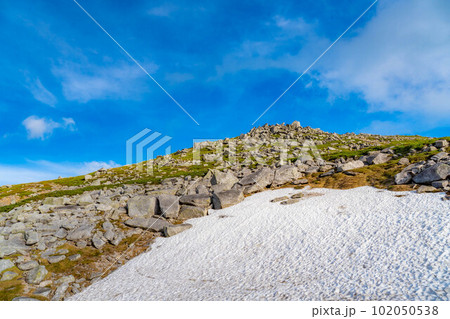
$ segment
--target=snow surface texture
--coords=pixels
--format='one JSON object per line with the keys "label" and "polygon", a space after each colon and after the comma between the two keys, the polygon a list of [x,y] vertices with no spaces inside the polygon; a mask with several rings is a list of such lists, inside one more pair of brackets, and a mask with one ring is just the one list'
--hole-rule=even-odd
{"label": "snow surface texture", "polygon": [[75,300],[448,300],[450,295],[449,254],[449,224],[450,202],[441,200],[442,194],[418,194],[411,192],[390,192],[367,187],[348,190],[313,189],[301,192],[321,192],[324,196],[306,198],[295,204],[285,205],[269,202],[273,198],[300,192],[292,189],[282,189],[255,194],[236,206],[217,211],[211,210],[209,216],[188,221],[195,227],[171,238],[158,238],[150,251],[135,258],[105,278],[70,299]]}

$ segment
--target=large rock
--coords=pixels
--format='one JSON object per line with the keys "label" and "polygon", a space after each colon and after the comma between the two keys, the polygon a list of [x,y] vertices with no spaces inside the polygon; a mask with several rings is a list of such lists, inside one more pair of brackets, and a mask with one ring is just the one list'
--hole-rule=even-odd
{"label": "large rock", "polygon": [[364,167],[364,162],[361,161],[361,160],[357,160],[355,161],[351,161],[337,166],[337,172],[340,172],[355,169]]}
{"label": "large rock", "polygon": [[30,284],[37,285],[43,281],[48,273],[48,272],[45,267],[45,266],[42,265],[35,268],[28,273],[26,277],[26,282]]}
{"label": "large rock", "polygon": [[69,240],[73,241],[91,238],[92,232],[94,229],[94,225],[89,224],[80,226],[69,232],[66,238]]}
{"label": "large rock", "polygon": [[200,207],[204,208],[208,208],[209,207],[211,203],[211,199],[210,195],[204,194],[194,194],[190,195],[186,195],[181,197],[179,202],[183,205],[188,205]]}
{"label": "large rock", "polygon": [[[12,255],[18,252],[22,254],[25,254],[30,248],[25,245],[25,242],[22,234],[22,238],[17,238],[19,237],[10,238],[13,236],[10,236],[9,240],[5,240],[0,237],[0,258],[2,258],[6,256]],[[19,236],[21,235],[20,233]]]}
{"label": "large rock", "polygon": [[262,168],[257,171],[253,173],[242,178],[239,182],[240,185],[244,186],[244,194],[249,194],[254,192],[261,191],[265,189],[272,184],[274,177],[274,172],[269,168]]}
{"label": "large rock", "polygon": [[413,174],[409,171],[405,171],[405,170],[395,175],[395,183],[398,185],[406,184],[410,182],[412,180],[413,176]]}
{"label": "large rock", "polygon": [[239,203],[240,202],[244,200],[244,196],[242,191],[241,190],[233,189],[235,190],[230,190],[217,193],[214,193],[212,197],[213,205],[214,209],[221,209],[229,207]]}
{"label": "large rock", "polygon": [[284,165],[279,168],[275,170],[274,179],[272,185],[276,186],[285,184],[290,183],[299,178],[303,175],[298,171],[297,167],[288,165]]}
{"label": "large rock", "polygon": [[94,203],[94,201],[91,195],[89,194],[85,194],[81,195],[77,202],[78,205],[82,206],[86,206]]}
{"label": "large rock", "polygon": [[446,140],[439,140],[434,143],[435,147],[440,148],[444,148],[449,146],[449,142]]}
{"label": "large rock", "polygon": [[165,220],[161,218],[147,218],[137,217],[127,220],[125,223],[126,225],[131,227],[140,228],[151,231],[155,232],[159,232],[163,230],[165,226],[170,226],[171,224]]}
{"label": "large rock", "polygon": [[131,198],[128,202],[128,215],[133,218],[136,217],[150,217],[158,213],[158,202],[157,197],[151,196],[144,196],[140,195],[142,196],[138,196]]}
{"label": "large rock", "polygon": [[179,199],[177,196],[173,195],[160,195],[156,198],[158,198],[159,204],[159,211],[161,215],[167,218],[177,218],[179,213],[180,206],[179,203]]}
{"label": "large rock", "polygon": [[179,225],[173,225],[164,227],[164,231],[163,229],[164,234],[166,237],[170,237],[178,234],[188,229],[192,228],[192,225],[190,224],[181,224]]}
{"label": "large rock", "polygon": [[6,270],[10,268],[14,267],[14,263],[11,260],[7,259],[4,259],[0,260],[0,273],[1,273]]}
{"label": "large rock", "polygon": [[425,169],[420,173],[413,177],[413,181],[418,184],[429,183],[434,182],[432,181],[445,180],[450,174],[450,165],[448,165],[444,163],[438,163],[426,169]]}
{"label": "large rock", "polygon": [[60,206],[64,205],[64,198],[62,197],[48,197],[44,199],[43,203],[44,205],[55,206]]}
{"label": "large rock", "polygon": [[214,185],[221,185],[225,191],[233,188],[231,187],[239,181],[238,179],[233,173],[229,172],[222,172],[218,170],[214,170],[212,173],[211,184]]}
{"label": "large rock", "polygon": [[35,231],[30,230],[26,230],[24,236],[26,241],[26,245],[33,245],[39,242],[40,238],[40,234]]}
{"label": "large rock", "polygon": [[194,206],[188,205],[182,205],[180,209],[179,218],[182,219],[187,219],[196,218],[200,217],[207,216],[208,212],[208,209],[203,207]]}
{"label": "large rock", "polygon": [[382,153],[381,152],[368,156],[367,159],[367,163],[370,165],[380,164],[388,162],[392,157],[390,154]]}

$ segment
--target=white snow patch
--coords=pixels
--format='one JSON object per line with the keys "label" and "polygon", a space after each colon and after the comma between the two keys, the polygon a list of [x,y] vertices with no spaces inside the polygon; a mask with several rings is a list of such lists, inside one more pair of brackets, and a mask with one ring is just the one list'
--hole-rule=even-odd
{"label": "white snow patch", "polygon": [[75,300],[448,300],[450,292],[449,259],[449,201],[441,201],[442,194],[423,194],[384,191],[368,187],[349,190],[314,189],[302,192],[319,192],[325,195],[304,199],[295,204],[286,206],[269,202],[273,198],[300,192],[292,189],[268,191],[251,196],[238,205],[218,211],[211,210],[210,216],[189,221],[195,227],[171,238],[159,238],[152,246],[152,250],[133,259],[110,275],[70,299]]}

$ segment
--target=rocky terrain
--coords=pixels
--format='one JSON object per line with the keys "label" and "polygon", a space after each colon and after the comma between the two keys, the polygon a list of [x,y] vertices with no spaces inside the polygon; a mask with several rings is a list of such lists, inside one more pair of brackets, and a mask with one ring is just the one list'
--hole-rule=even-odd
{"label": "rocky terrain", "polygon": [[[193,148],[186,149],[142,163],[108,170],[102,169],[89,175],[44,182],[0,187],[0,299],[7,300],[29,298],[44,300],[63,300],[103,277],[130,259],[147,250],[156,237],[171,237],[191,227],[185,220],[206,216],[211,208],[216,210],[232,206],[242,201],[245,196],[271,188],[308,186],[346,189],[366,185],[393,190],[416,190],[420,192],[449,192],[450,167],[449,138],[427,138],[416,136],[386,136],[348,133],[340,135],[302,126],[297,121],[288,125],[267,125],[253,129],[247,134],[218,141],[197,143]],[[281,198],[280,203],[287,204],[298,202],[297,198]],[[442,194],[442,200],[449,200],[449,195]]]}

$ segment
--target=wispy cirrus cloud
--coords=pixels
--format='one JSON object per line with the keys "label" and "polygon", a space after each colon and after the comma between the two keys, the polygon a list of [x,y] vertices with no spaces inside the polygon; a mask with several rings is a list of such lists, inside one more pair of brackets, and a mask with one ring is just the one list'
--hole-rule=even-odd
{"label": "wispy cirrus cloud", "polygon": [[59,123],[53,120],[48,118],[40,117],[33,115],[25,119],[22,123],[26,130],[27,131],[28,139],[39,139],[44,140],[51,136],[54,130],[60,128],[65,129],[74,130],[76,125],[75,121],[71,118],[63,118]]}
{"label": "wispy cirrus cloud", "polygon": [[[123,63],[119,65],[109,66],[102,66],[91,64],[66,63],[53,68],[53,74],[61,80],[62,87],[65,98],[70,101],[76,101],[82,103],[86,103],[92,100],[121,99],[138,99],[144,90],[145,81],[145,74],[135,65]],[[149,73],[153,73],[158,69],[157,65],[151,63],[145,66]]]}
{"label": "wispy cirrus cloud", "polygon": [[32,79],[34,80],[28,79],[27,82],[27,87],[34,98],[42,103],[46,104],[54,108],[57,103],[57,98],[42,84],[40,79],[38,78]]}

